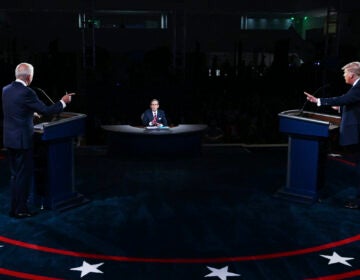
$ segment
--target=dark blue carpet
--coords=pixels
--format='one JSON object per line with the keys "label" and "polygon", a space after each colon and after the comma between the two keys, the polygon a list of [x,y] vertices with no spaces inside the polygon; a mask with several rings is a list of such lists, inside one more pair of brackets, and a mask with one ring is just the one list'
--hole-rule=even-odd
{"label": "dark blue carpet", "polygon": [[[92,201],[87,204],[62,213],[44,210],[39,215],[29,219],[18,220],[7,217],[9,205],[8,170],[6,159],[0,160],[0,226],[0,279],[118,279],[135,280],[250,279],[355,279],[359,277],[360,233],[360,210],[343,209],[343,201],[354,194],[355,171],[351,165],[330,158],[326,165],[326,186],[321,192],[322,202],[311,205],[305,205],[274,198],[273,194],[286,183],[287,148],[247,148],[231,146],[227,147],[204,147],[202,156],[190,158],[116,158],[106,155],[102,147],[81,147],[76,150],[76,189]],[[331,264],[329,259],[322,256],[331,256],[335,253],[350,260]],[[87,274],[84,269],[87,263],[91,269]],[[216,273],[216,269],[224,271],[229,273]],[[338,278],[319,278],[325,276]]]}

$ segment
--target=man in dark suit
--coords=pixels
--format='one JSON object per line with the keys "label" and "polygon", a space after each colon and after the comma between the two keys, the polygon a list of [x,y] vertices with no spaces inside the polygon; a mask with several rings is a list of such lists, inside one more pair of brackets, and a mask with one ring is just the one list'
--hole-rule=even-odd
{"label": "man in dark suit", "polygon": [[336,110],[340,110],[342,116],[340,126],[340,145],[344,146],[355,155],[357,162],[356,166],[357,180],[357,197],[353,200],[348,201],[345,203],[345,207],[350,208],[360,208],[360,81],[360,62],[351,62],[342,67],[344,78],[346,83],[352,86],[344,95],[336,97],[326,98],[317,98],[305,92],[305,94],[310,102],[317,103],[318,106],[331,106]]}
{"label": "man in dark suit", "polygon": [[166,117],[164,111],[159,109],[159,102],[157,99],[153,99],[150,103],[150,109],[147,109],[142,115],[142,122],[144,126],[157,126],[159,127],[168,125]]}
{"label": "man in dark suit", "polygon": [[27,202],[33,177],[33,160],[32,156],[33,136],[33,118],[35,113],[46,115],[56,114],[61,112],[66,106],[66,104],[71,102],[71,96],[75,93],[67,94],[61,98],[61,100],[50,106],[46,106],[43,102],[39,100],[35,92],[28,87],[31,83],[33,78],[34,70],[33,65],[26,63],[20,63],[15,70],[15,74],[16,80],[3,88],[2,94],[3,116],[4,114],[3,125],[3,143],[8,152],[11,176],[10,180],[11,192],[11,203],[9,215],[16,218],[24,218],[33,216],[34,214],[28,210]]}

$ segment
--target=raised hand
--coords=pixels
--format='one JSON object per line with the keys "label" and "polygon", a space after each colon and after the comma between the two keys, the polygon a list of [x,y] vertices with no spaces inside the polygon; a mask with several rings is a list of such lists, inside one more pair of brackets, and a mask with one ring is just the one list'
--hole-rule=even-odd
{"label": "raised hand", "polygon": [[66,95],[64,95],[61,99],[62,101],[66,103],[70,103],[71,101],[71,96],[75,95],[77,93],[66,93]]}
{"label": "raised hand", "polygon": [[307,100],[313,103],[317,103],[317,98],[310,94],[306,92],[303,93],[307,96]]}

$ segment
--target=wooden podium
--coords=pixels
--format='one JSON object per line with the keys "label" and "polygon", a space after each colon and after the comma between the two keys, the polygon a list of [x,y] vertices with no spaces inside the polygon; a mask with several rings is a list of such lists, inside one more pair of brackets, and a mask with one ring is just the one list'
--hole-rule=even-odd
{"label": "wooden podium", "polygon": [[337,133],[341,120],[341,116],[330,115],[304,111],[298,110],[290,110],[279,113],[279,130],[288,135],[288,147],[287,174],[286,185],[277,192],[275,196],[299,202],[308,203],[312,203],[318,200],[318,191],[321,186],[321,174],[324,170],[322,165],[326,158],[327,152],[326,145],[331,134]]}
{"label": "wooden podium", "polygon": [[34,130],[35,145],[34,150],[35,167],[34,182],[34,204],[45,209],[50,209],[62,211],[89,202],[83,196],[75,191],[74,182],[74,139],[84,133],[85,129],[85,121],[86,115],[78,113],[64,112],[52,117],[46,120],[40,119],[42,122],[35,125]]}

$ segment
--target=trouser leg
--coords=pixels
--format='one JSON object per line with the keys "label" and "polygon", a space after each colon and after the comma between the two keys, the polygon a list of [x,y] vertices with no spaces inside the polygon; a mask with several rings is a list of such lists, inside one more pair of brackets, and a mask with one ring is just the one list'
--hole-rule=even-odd
{"label": "trouser leg", "polygon": [[10,211],[13,213],[20,213],[28,211],[27,202],[29,195],[30,188],[32,183],[33,166],[32,157],[32,151],[29,149],[24,150],[10,149],[9,151],[10,167],[11,177],[10,181],[11,189],[11,207]]}

